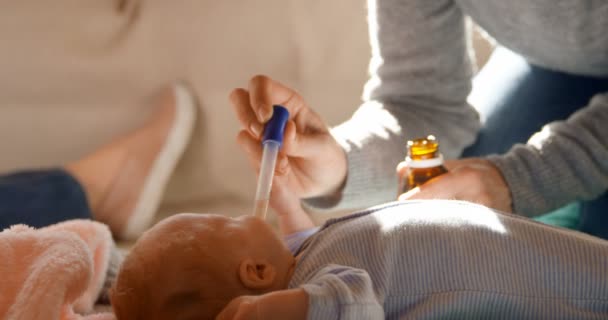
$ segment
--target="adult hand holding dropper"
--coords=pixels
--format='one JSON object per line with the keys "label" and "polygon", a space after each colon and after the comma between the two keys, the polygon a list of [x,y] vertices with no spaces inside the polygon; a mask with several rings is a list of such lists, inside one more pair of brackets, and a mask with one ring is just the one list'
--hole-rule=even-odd
{"label": "adult hand holding dropper", "polygon": [[304,215],[294,213],[303,211],[300,204],[300,199],[328,195],[338,192],[346,177],[346,157],[343,150],[330,133],[329,129],[319,116],[308,106],[297,92],[265,76],[256,76],[250,80],[248,89],[237,88],[229,95],[242,129],[238,135],[237,140],[246,153],[250,162],[256,170],[260,172],[263,153],[262,143],[264,124],[273,116],[273,105],[283,105],[290,113],[285,127],[283,144],[279,152],[271,192],[270,205],[279,215],[288,214],[294,221],[287,219],[283,227],[293,231],[300,228],[302,224],[300,220]]}

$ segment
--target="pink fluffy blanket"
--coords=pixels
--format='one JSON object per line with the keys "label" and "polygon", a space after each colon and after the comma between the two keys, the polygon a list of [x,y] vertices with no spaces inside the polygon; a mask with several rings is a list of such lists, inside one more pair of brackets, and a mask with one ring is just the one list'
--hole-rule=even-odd
{"label": "pink fluffy blanket", "polygon": [[103,320],[114,319],[113,315],[108,313],[98,314],[91,314],[95,302],[103,286],[113,244],[109,229],[104,224],[83,220],[74,220],[39,229],[35,229],[22,225],[17,225],[0,232],[0,319],[20,319],[27,320],[72,319]]}

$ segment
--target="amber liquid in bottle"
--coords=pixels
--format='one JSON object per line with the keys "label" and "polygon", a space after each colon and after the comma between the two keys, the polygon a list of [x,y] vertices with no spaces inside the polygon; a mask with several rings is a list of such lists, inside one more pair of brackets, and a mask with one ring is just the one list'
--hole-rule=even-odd
{"label": "amber liquid in bottle", "polygon": [[407,156],[405,160],[408,164],[408,168],[406,173],[400,177],[399,186],[399,195],[423,184],[433,178],[447,172],[447,170],[443,165],[443,158],[439,150],[439,144],[434,136],[430,135],[425,138],[421,138],[408,141],[407,146]]}

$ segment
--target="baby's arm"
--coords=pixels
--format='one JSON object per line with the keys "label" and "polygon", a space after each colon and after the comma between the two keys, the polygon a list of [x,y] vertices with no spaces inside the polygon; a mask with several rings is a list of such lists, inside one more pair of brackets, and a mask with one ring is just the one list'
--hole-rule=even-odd
{"label": "baby's arm", "polygon": [[272,189],[270,201],[271,206],[277,214],[279,228],[283,236],[289,235],[310,229],[315,228],[315,224],[301,206],[301,200],[287,187],[288,185],[285,180],[288,176],[275,176]]}
{"label": "baby's arm", "polygon": [[313,229],[315,228],[315,224],[312,221],[307,213],[300,207],[299,210],[295,210],[291,212],[287,213],[281,213],[277,212],[278,224],[283,236],[288,236],[297,233]]}
{"label": "baby's arm", "polygon": [[241,296],[234,299],[228,304],[216,318],[216,320],[271,320],[275,319],[280,320],[286,319],[293,320],[304,320],[307,318],[308,300],[308,295],[302,288],[277,291],[258,296]]}
{"label": "baby's arm", "polygon": [[316,320],[333,319],[347,320],[352,319],[367,319],[371,320],[384,319],[384,313],[382,305],[374,290],[372,282],[368,274],[364,270],[336,265],[329,265],[317,272],[310,281],[298,288],[277,291],[258,296],[241,296],[232,300],[215,319],[220,320],[263,320],[282,319],[297,320],[312,319]]}

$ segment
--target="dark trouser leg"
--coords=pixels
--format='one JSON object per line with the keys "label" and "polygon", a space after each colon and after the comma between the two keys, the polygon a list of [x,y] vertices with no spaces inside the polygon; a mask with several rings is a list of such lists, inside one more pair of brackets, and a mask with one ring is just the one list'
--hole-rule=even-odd
{"label": "dark trouser leg", "polygon": [[52,170],[26,171],[0,176],[0,230],[15,224],[25,224],[37,228],[63,221],[73,219],[92,219],[91,213],[84,190],[78,181],[64,170],[60,169],[50,169]]}
{"label": "dark trouser leg", "polygon": [[[570,114],[587,105],[595,94],[608,91],[608,79],[580,76],[553,71],[531,65],[520,56],[503,48],[499,48],[474,80],[474,88],[470,99],[481,115],[484,125],[475,143],[464,151],[463,157],[481,156],[496,153],[506,153],[514,143],[525,143],[532,134],[540,130],[543,125],[553,121],[566,119]],[[605,196],[590,202],[581,203],[581,219],[580,230],[604,237],[608,237],[608,198]]]}
{"label": "dark trouser leg", "polygon": [[597,236],[608,240],[608,191],[598,198],[592,201],[582,202],[580,212],[581,215],[580,222],[578,229],[583,232]]}

